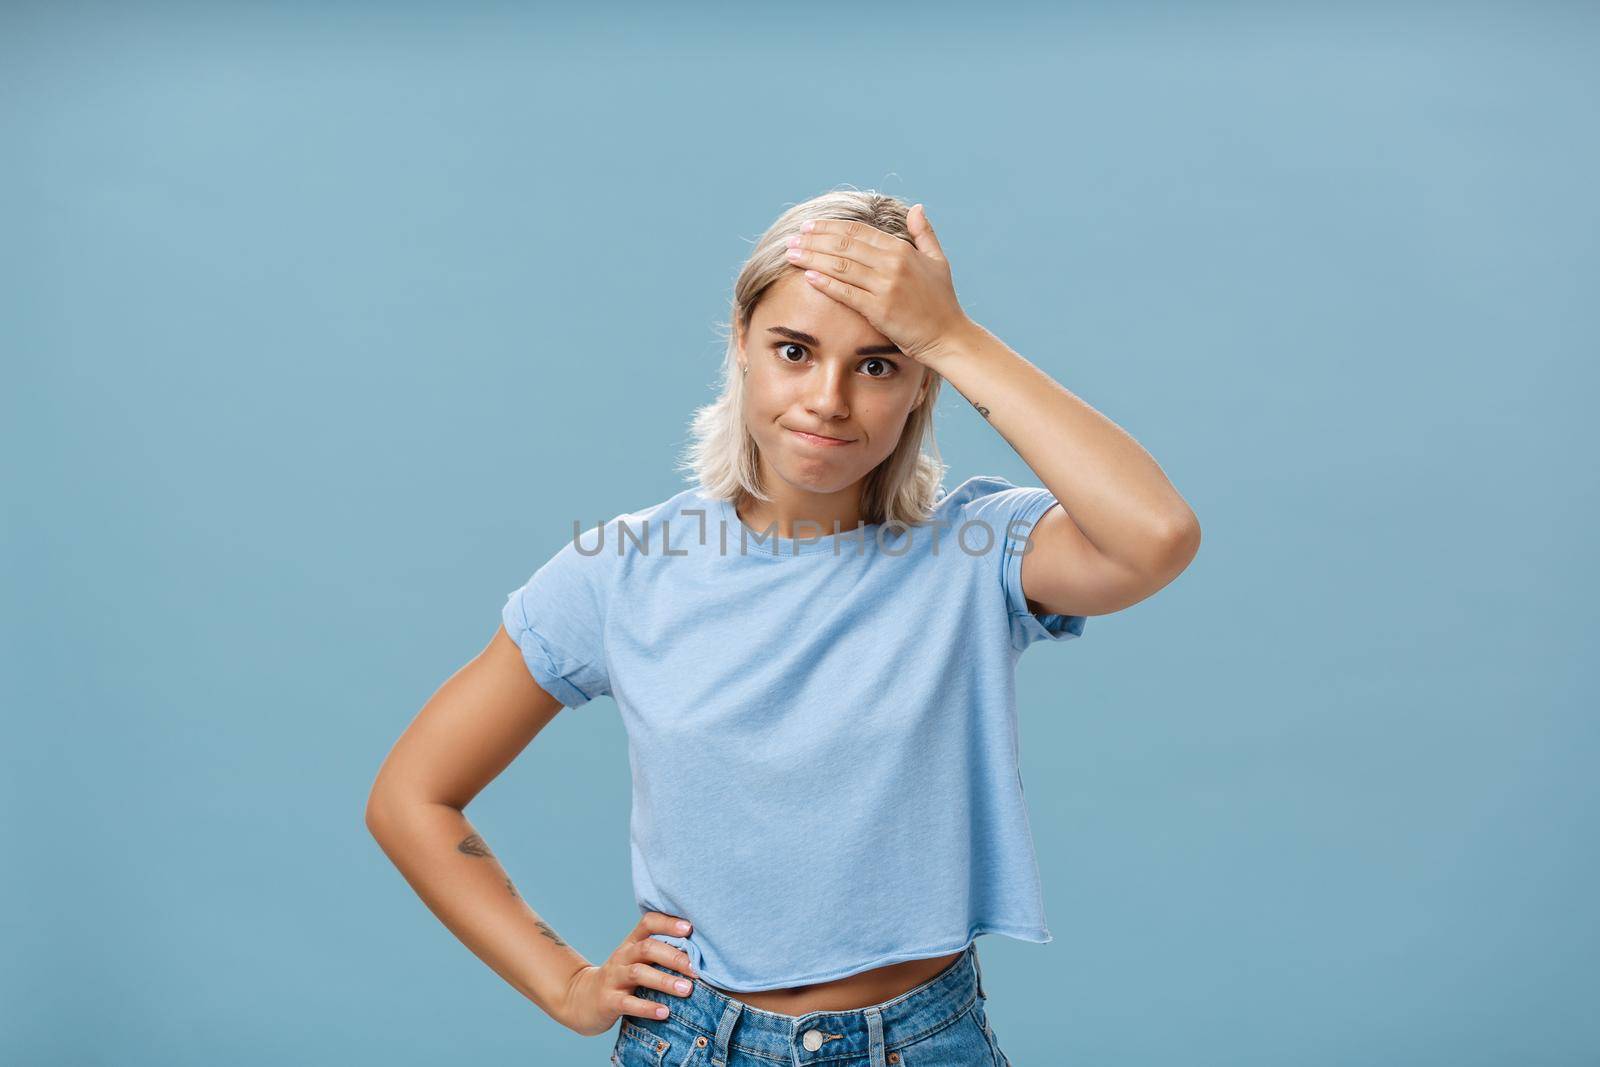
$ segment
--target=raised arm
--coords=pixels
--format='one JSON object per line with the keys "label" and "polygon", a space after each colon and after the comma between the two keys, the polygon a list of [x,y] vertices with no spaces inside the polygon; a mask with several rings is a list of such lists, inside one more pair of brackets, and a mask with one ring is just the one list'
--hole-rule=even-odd
{"label": "raised arm", "polygon": [[921,204],[912,206],[905,221],[911,244],[857,220],[809,220],[791,241],[790,260],[820,292],[860,313],[907,355],[939,372],[1009,442],[1058,502],[1034,525],[1022,566],[1021,582],[1031,609],[1053,614],[1086,616],[1112,613],[1146,598],[1167,585],[1190,564],[1200,546],[1200,522],[1150,454],[1125,431],[968,317],[955,296],[951,266]]}
{"label": "raised arm", "polygon": [[1022,564],[1022,584],[1031,608],[1048,613],[1091,616],[1113,613],[1151,596],[1178,576],[1196,556],[1201,537],[1198,519],[1153,458],[1132,436],[982,327],[968,320],[945,337],[942,346],[925,357],[1016,450],[1060,504],[1046,511],[1033,528]]}

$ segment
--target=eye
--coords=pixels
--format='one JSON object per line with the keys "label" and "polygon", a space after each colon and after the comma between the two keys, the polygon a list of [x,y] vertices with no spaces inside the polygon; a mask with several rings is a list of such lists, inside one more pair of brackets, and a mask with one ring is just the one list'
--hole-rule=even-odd
{"label": "eye", "polygon": [[[806,346],[794,342],[778,342],[774,347],[777,358],[792,365],[803,362],[803,354],[807,352]],[[899,372],[899,365],[893,361],[879,357],[872,357],[863,361],[861,367],[866,368],[876,366],[882,368],[878,373],[867,372],[867,376],[876,379],[886,379],[893,376]],[[789,359],[786,354],[792,348],[802,353],[802,359]]]}

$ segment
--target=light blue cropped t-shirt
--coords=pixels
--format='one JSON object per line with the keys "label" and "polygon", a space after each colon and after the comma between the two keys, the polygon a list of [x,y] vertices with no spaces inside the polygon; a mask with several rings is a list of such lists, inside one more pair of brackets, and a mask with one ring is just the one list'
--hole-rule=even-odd
{"label": "light blue cropped t-shirt", "polygon": [[985,932],[1040,943],[1051,942],[1018,762],[1014,674],[1017,657],[1034,642],[1080,637],[1085,617],[1030,613],[1021,584],[1021,551],[1034,522],[1057,500],[1048,490],[977,475],[940,497],[923,525],[878,524],[787,539],[746,526],[729,503],[691,487],[661,503],[584,528],[507,598],[501,619],[539,685],[570,708],[610,694],[623,716],[632,774],[631,861],[637,907],[685,917],[694,923],[689,936],[650,935],[685,950],[703,981],[730,991],[757,991],[821,983],[896,962],[954,953]]}

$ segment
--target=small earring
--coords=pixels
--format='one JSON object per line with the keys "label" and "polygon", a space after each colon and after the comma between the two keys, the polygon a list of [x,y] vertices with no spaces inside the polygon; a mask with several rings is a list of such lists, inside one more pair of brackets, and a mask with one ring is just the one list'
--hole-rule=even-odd
{"label": "small earring", "polygon": [[747,374],[749,369],[748,364],[743,364],[741,371],[742,375]]}

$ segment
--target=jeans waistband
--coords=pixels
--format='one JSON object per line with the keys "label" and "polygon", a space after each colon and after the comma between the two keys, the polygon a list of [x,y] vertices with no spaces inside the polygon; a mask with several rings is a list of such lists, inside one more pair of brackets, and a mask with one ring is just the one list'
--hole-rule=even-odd
{"label": "jeans waistband", "polygon": [[689,996],[681,997],[645,986],[635,988],[635,995],[670,1006],[671,1019],[705,1037],[712,1051],[711,1062],[726,1062],[730,1049],[802,1067],[865,1056],[874,1065],[884,1064],[884,1047],[904,1045],[942,1028],[971,1008],[976,999],[985,998],[975,942],[970,942],[952,964],[935,976],[892,999],[863,1008],[839,1011],[812,1011],[798,1017],[762,1010],[727,995],[702,981],[695,981]]}

